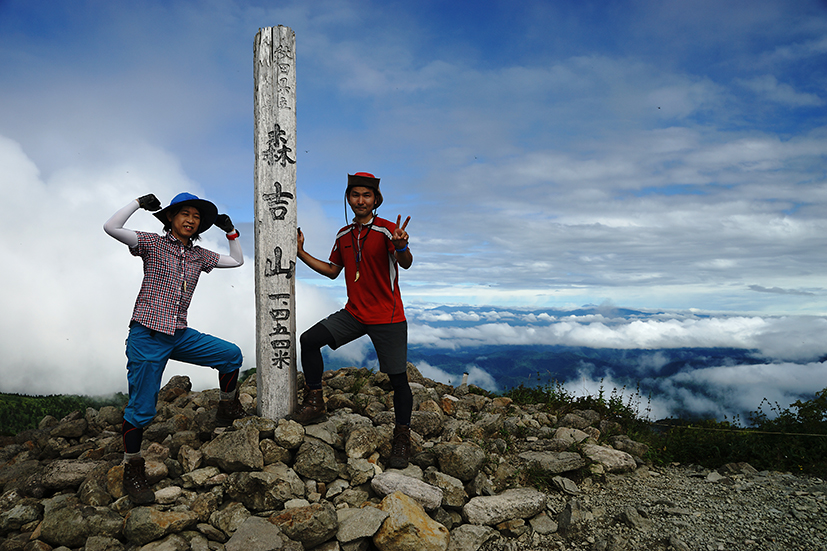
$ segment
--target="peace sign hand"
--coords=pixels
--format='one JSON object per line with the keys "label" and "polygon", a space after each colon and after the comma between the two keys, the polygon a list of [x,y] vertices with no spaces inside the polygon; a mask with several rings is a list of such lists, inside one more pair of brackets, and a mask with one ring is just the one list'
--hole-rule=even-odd
{"label": "peace sign hand", "polygon": [[412,217],[408,216],[405,221],[400,227],[401,220],[401,215],[398,215],[395,229],[392,235],[391,239],[394,246],[397,251],[406,249],[408,245],[409,234],[404,230]]}

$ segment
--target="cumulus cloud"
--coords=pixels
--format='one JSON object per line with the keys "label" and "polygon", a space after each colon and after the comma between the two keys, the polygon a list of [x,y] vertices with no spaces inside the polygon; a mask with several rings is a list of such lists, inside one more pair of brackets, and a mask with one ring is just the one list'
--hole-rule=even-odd
{"label": "cumulus cloud", "polygon": [[[124,343],[133,306],[142,278],[141,262],[125,246],[103,233],[102,224],[117,210],[136,197],[153,192],[165,203],[182,189],[203,196],[201,188],[184,176],[176,162],[161,151],[146,149],[140,155],[133,151],[131,161],[104,167],[77,166],[58,171],[46,180],[18,143],[0,135],[0,193],[4,198],[4,215],[8,227],[21,229],[0,243],[0,256],[6,260],[6,269],[0,271],[0,286],[8,291],[0,294],[0,350],[2,354],[2,391],[33,394],[68,393],[97,395],[126,390]],[[240,224],[246,263],[240,268],[214,271],[201,277],[189,313],[189,323],[197,329],[237,343],[245,355],[243,370],[254,367],[256,354],[252,225]],[[296,282],[297,328],[299,332],[343,306],[339,298],[330,290],[300,281]],[[214,371],[171,361],[164,380],[178,373],[190,376],[196,389],[211,388],[218,384]],[[139,210],[128,221],[127,228],[158,233],[160,225],[151,214]],[[201,245],[216,252],[227,253],[226,238],[212,230],[204,234]],[[359,342],[336,353],[357,363],[365,357],[366,343]],[[313,217],[317,210],[309,206],[304,216],[309,226],[324,226]]]}

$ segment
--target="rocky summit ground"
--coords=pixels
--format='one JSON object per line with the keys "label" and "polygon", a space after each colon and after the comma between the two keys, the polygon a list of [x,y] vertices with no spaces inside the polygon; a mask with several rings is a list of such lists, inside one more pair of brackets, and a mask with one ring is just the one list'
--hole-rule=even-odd
{"label": "rocky summit ground", "polygon": [[504,550],[660,550],[735,551],[740,550],[815,551],[827,549],[827,484],[821,479],[776,472],[758,472],[743,463],[712,471],[690,466],[675,465],[663,468],[641,467],[630,473],[606,476],[602,483],[589,479],[579,486],[580,493],[575,496],[550,493],[547,507],[552,515],[571,511],[579,521],[565,535],[559,530],[551,535],[527,534],[515,540],[500,539],[484,545],[485,551]]}
{"label": "rocky summit ground", "polygon": [[[307,426],[253,416],[219,428],[215,421],[216,390],[193,392],[188,378],[175,376],[159,393],[158,415],[145,431],[144,455],[156,503],[136,507],[122,491],[121,411],[111,407],[72,413],[64,419],[44,418],[37,429],[22,432],[0,449],[0,551],[168,551],[267,551],[276,550],[361,551],[720,550],[827,550],[827,485],[821,479],[776,472],[758,472],[747,464],[729,464],[712,471],[684,465],[654,466],[643,460],[648,448],[625,435],[621,426],[590,410],[549,411],[536,405],[518,406],[505,397],[492,398],[463,385],[457,388],[427,380],[409,363],[415,406],[412,423],[414,455],[407,470],[386,469],[393,429],[391,389],[386,376],[353,367],[325,373],[325,397],[330,416]],[[255,411],[257,386],[253,377],[240,387],[240,398],[249,411]]]}

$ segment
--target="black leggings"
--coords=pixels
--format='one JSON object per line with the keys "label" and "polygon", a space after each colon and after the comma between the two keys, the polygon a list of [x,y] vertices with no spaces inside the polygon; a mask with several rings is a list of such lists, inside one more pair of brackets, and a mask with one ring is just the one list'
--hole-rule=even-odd
{"label": "black leggings", "polygon": [[[300,336],[302,366],[306,383],[309,388],[317,390],[322,388],[322,377],[324,366],[321,348],[326,345],[331,347],[335,346],[335,339],[328,329],[321,323],[317,323]],[[412,392],[407,377],[407,372],[389,375],[390,382],[394,392],[393,398],[396,423],[404,425],[410,425],[413,400]]]}
{"label": "black leggings", "polygon": [[322,377],[324,366],[321,348],[326,345],[332,347],[335,345],[335,339],[328,329],[321,323],[317,323],[300,336],[302,366],[307,386],[312,389],[317,390],[322,388]]}

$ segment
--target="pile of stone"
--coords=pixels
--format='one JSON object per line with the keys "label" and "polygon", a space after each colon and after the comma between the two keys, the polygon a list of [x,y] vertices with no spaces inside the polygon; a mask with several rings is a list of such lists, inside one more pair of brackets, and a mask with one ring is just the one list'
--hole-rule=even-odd
{"label": "pile of stone", "polygon": [[[143,454],[156,502],[148,506],[133,506],[123,490],[121,411],[112,407],[74,413],[61,420],[45,417],[37,429],[23,432],[0,451],[0,551],[44,551],[61,548],[109,551],[140,549],[150,551],[225,551],[290,550],[473,551],[514,541],[564,545],[568,536],[580,539],[585,516],[578,508],[579,481],[602,480],[613,474],[639,471],[647,447],[620,434],[621,428],[593,411],[570,411],[558,417],[538,406],[519,407],[503,396],[492,398],[464,384],[456,388],[427,380],[409,363],[409,376],[414,394],[411,463],[405,470],[385,470],[393,432],[392,392],[387,376],[360,367],[325,373],[325,397],[329,414],[325,421],[309,426],[251,416],[225,428],[216,426],[217,389],[193,393],[187,377],[174,377],[159,393],[157,418],[145,429]],[[255,376],[240,386],[241,404],[255,412]],[[640,522],[632,510],[622,522]],[[532,485],[541,480],[543,492]]]}

